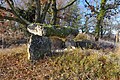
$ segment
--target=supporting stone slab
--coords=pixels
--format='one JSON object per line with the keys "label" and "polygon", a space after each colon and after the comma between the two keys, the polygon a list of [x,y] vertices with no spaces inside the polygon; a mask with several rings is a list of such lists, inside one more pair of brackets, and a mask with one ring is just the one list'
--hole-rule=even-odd
{"label": "supporting stone slab", "polygon": [[35,35],[32,35],[28,44],[28,50],[27,48],[28,54],[28,60],[36,60],[43,59],[45,55],[51,53],[51,42],[49,38],[47,37]]}

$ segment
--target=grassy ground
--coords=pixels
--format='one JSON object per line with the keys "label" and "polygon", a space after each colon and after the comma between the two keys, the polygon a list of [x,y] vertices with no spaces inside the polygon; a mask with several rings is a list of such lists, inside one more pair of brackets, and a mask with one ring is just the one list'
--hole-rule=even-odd
{"label": "grassy ground", "polygon": [[10,49],[0,49],[0,80],[120,80],[120,49],[116,50],[113,54],[113,52],[108,52],[106,53],[100,50],[99,51],[93,50],[86,50],[82,51],[81,49],[76,49],[73,51],[66,52],[62,54],[58,54],[57,56],[48,57],[42,60],[37,61],[35,64],[32,63],[27,60],[26,44],[22,46]]}

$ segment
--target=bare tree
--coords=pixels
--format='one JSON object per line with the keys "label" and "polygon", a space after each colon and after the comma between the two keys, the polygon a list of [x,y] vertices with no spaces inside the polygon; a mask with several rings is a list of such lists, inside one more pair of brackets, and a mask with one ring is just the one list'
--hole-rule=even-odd
{"label": "bare tree", "polygon": [[103,26],[101,26],[101,23],[103,23],[104,18],[110,18],[111,15],[114,15],[118,13],[118,10],[116,13],[116,9],[118,9],[118,7],[120,4],[119,0],[114,0],[113,4],[112,2],[109,1],[111,0],[101,0],[100,3],[100,7],[95,7],[95,6],[90,4],[87,0],[84,1],[87,3],[88,7],[91,11],[92,13],[93,11],[95,15],[97,15],[96,19],[97,17],[97,22],[95,30],[95,40],[98,41],[100,36],[100,31],[102,36],[103,28]]}

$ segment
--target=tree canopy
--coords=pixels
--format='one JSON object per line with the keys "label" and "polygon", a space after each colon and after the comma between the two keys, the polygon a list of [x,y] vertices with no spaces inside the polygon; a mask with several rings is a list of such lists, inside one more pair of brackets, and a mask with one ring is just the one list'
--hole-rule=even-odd
{"label": "tree canopy", "polygon": [[[0,19],[4,19],[11,20],[18,22],[22,24],[27,25],[34,22],[39,23],[45,23],[50,22],[50,24],[56,25],[58,18],[59,18],[58,13],[60,13],[60,11],[65,9],[75,3],[78,0],[68,0],[64,2],[63,1],[55,0],[26,0],[28,1],[24,0],[1,0],[0,5]],[[47,19],[49,18],[45,16],[49,15],[50,19]],[[8,14],[10,14],[13,16],[8,16]],[[63,4],[63,6],[59,5],[62,4]]]}
{"label": "tree canopy", "polygon": [[[65,0],[67,1],[61,0],[1,0],[0,3],[0,19],[1,21],[8,20],[12,20],[18,22],[22,24],[27,25],[31,23],[41,23],[54,25],[56,27],[59,25],[63,26],[67,26],[80,27],[80,29],[82,29],[84,28],[83,32],[89,32],[89,29],[93,29],[95,33],[96,39],[97,41],[98,39],[98,38],[103,36],[104,32],[108,29],[109,29],[110,21],[111,23],[115,22],[114,16],[119,15],[120,7],[120,1],[118,0]],[[81,8],[80,6],[81,4],[85,6],[83,9],[83,7]],[[84,27],[80,26],[83,24],[81,23],[85,23]],[[80,19],[84,18],[84,20],[83,21]],[[84,10],[87,9],[87,11]],[[117,18],[118,20],[120,19],[118,18]]]}

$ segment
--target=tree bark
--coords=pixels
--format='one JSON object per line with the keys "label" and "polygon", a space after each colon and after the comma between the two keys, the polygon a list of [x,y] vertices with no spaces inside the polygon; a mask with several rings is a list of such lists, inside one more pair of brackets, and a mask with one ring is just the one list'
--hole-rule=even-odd
{"label": "tree bark", "polygon": [[45,20],[44,22],[48,9],[50,8],[51,2],[53,0],[48,0],[50,1],[46,2],[44,9],[42,11],[41,15],[41,19],[40,23],[45,23]]}
{"label": "tree bark", "polygon": [[35,0],[36,6],[36,11],[35,18],[35,22],[40,22],[41,21],[40,17],[41,11],[41,7],[40,0]]}
{"label": "tree bark", "polygon": [[98,41],[100,36],[100,30],[101,22],[103,22],[103,19],[106,13],[105,4],[106,4],[106,0],[101,0],[101,6],[99,7],[101,7],[100,11],[97,16],[97,22],[95,30],[95,41]]}
{"label": "tree bark", "polygon": [[95,41],[98,41],[100,36],[100,24],[101,20],[98,20],[95,30]]}
{"label": "tree bark", "polygon": [[58,11],[56,5],[56,0],[53,0],[52,8],[53,10],[53,25],[56,25],[57,19],[57,15]]}
{"label": "tree bark", "polygon": [[100,30],[101,34],[101,38],[103,38],[103,26],[101,24],[101,32]]}

